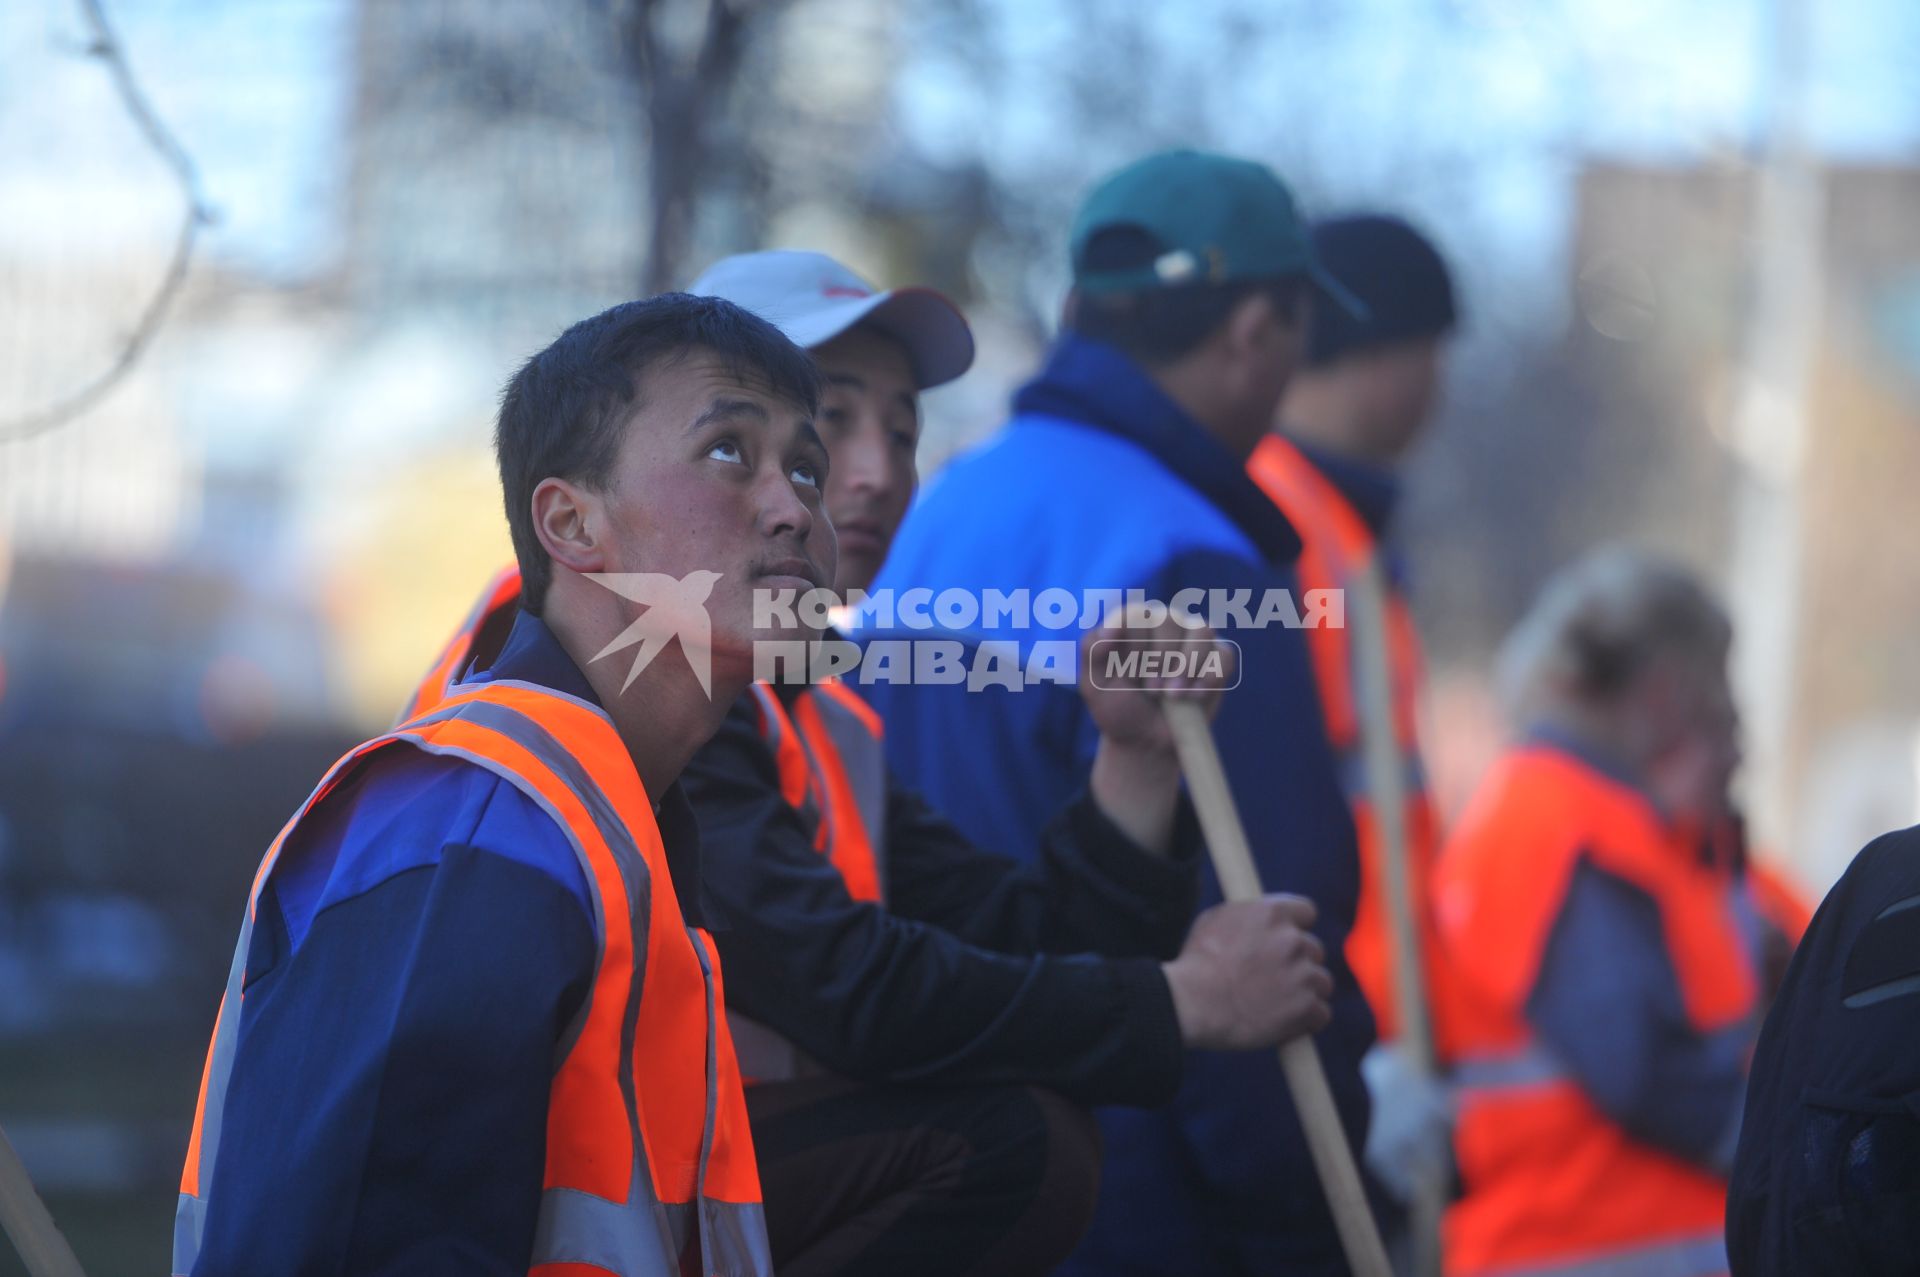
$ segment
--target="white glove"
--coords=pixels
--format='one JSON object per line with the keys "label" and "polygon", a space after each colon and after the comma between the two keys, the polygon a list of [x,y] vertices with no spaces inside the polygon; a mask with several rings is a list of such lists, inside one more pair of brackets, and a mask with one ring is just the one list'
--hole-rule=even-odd
{"label": "white glove", "polygon": [[1364,1152],[1365,1162],[1381,1184],[1403,1204],[1411,1201],[1414,1184],[1449,1174],[1455,1107],[1448,1087],[1438,1078],[1415,1071],[1406,1055],[1393,1042],[1376,1045],[1362,1061],[1362,1074],[1372,1101],[1372,1119]]}

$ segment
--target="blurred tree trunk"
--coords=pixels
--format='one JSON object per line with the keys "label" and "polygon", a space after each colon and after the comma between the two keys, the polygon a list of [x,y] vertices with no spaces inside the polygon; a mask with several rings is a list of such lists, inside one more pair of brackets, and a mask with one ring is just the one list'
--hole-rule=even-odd
{"label": "blurred tree trunk", "polygon": [[738,157],[725,155],[714,122],[729,109],[751,32],[780,9],[783,0],[617,0],[614,9],[621,56],[641,94],[648,121],[648,244],[641,283],[649,295],[680,284],[694,233],[700,202],[714,174],[727,170]]}

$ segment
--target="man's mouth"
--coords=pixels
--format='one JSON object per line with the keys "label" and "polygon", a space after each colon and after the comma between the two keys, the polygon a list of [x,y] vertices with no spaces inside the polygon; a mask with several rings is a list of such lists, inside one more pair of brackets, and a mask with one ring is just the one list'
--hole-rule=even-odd
{"label": "man's mouth", "polygon": [[877,548],[885,542],[884,534],[878,521],[867,518],[856,518],[843,521],[836,521],[835,528],[841,548],[845,550],[851,546],[858,549]]}
{"label": "man's mouth", "polygon": [[760,565],[756,575],[761,578],[784,578],[809,588],[819,588],[824,584],[820,570],[808,559],[796,555],[765,562]]}

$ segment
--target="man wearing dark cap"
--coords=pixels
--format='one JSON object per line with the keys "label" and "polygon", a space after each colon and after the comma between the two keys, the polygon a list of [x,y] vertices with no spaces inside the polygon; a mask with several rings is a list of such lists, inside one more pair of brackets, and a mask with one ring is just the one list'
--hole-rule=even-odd
{"label": "man wearing dark cap", "polygon": [[1460,320],[1453,283],[1445,262],[1431,241],[1403,220],[1388,215],[1366,214],[1327,219],[1312,227],[1312,240],[1323,266],[1365,305],[1362,317],[1326,307],[1315,313],[1304,363],[1289,384],[1279,416],[1281,429],[1319,455],[1372,468],[1377,473],[1392,470],[1417,440],[1432,411],[1439,387],[1446,344]]}
{"label": "man wearing dark cap", "polygon": [[[1445,263],[1429,240],[1399,218],[1369,213],[1322,221],[1311,232],[1321,264],[1364,303],[1364,316],[1326,308],[1314,315],[1305,365],[1288,386],[1272,432],[1255,451],[1249,472],[1289,519],[1303,542],[1300,569],[1302,588],[1353,589],[1370,561],[1381,566],[1395,751],[1401,760],[1404,849],[1426,992],[1430,998],[1440,981],[1426,890],[1438,837],[1416,739],[1421,670],[1418,638],[1388,529],[1399,497],[1396,468],[1431,416],[1446,342],[1458,321],[1454,290]],[[1307,631],[1326,724],[1354,813],[1361,856],[1361,895],[1345,954],[1376,1016],[1382,1043],[1366,1064],[1376,1109],[1367,1162],[1394,1195],[1405,1200],[1414,1181],[1445,1172],[1450,1127],[1440,1092],[1412,1062],[1432,1050],[1400,1051],[1398,1003],[1385,874],[1383,831],[1364,757],[1353,629],[1365,616],[1348,598],[1347,627]]]}
{"label": "man wearing dark cap", "polygon": [[[1025,655],[1063,631],[1042,618],[1043,595],[1084,601],[1099,591],[1134,591],[1208,619],[1241,649],[1241,683],[1224,697],[1215,730],[1266,887],[1311,898],[1334,981],[1330,1024],[1316,1038],[1349,1138],[1364,1136],[1367,1102],[1359,1065],[1374,1036],[1370,1014],[1341,956],[1359,888],[1353,826],[1324,731],[1303,633],[1259,610],[1268,600],[1299,597],[1292,568],[1300,544],[1288,522],[1246,474],[1246,460],[1267,432],[1288,376],[1304,349],[1310,302],[1351,303],[1320,267],[1288,189],[1264,165],[1179,150],[1145,158],[1105,180],[1086,199],[1071,235],[1073,284],[1064,331],[1036,377],[1015,396],[1013,420],[998,435],[933,478],[896,539],[875,590],[959,589],[1035,599],[1032,616],[1000,614],[945,633],[976,654],[994,642]],[[1193,1051],[1172,1105],[1156,1111],[1110,1109],[1101,1113],[1107,1153],[1094,1227],[1063,1273],[1345,1273],[1345,1262],[1294,1109],[1272,1052]],[[948,813],[974,841],[1034,860],[1048,816],[1088,784],[1099,742],[1097,726],[1071,685],[875,684],[865,690],[884,718],[893,770]],[[1220,900],[1220,885],[1207,874],[1202,903]]]}

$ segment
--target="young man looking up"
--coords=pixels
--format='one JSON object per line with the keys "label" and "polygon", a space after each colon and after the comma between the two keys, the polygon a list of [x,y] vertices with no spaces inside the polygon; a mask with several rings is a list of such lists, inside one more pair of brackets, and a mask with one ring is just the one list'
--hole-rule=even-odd
{"label": "young man looking up", "polygon": [[[846,686],[752,687],[687,771],[738,1035],[767,1196],[774,1259],[781,1273],[1045,1273],[1077,1242],[1090,1213],[1099,1156],[1080,1102],[1161,1103],[1174,1091],[1186,1046],[1263,1047],[1322,1024],[1329,985],[1305,901],[1282,899],[1209,911],[1187,939],[1198,850],[1157,705],[1138,691],[1087,692],[1108,739],[1089,788],[1047,828],[1043,863],[1026,868],[979,850],[886,772],[877,720]],[[758,253],[721,261],[692,287],[725,295],[772,319],[813,350],[825,387],[818,421],[835,460],[824,508],[853,532],[832,583],[843,593],[869,584],[915,488],[920,390],[961,374],[972,359],[972,337],[952,304],[923,288],[877,293],[842,265],[815,253]],[[436,669],[458,666],[511,596],[511,579],[494,588]]]}
{"label": "young man looking up", "polygon": [[[215,1032],[184,1175],[172,1270],[177,1274],[454,1273],[770,1274],[759,1188],[712,943],[701,926],[699,840],[678,776],[750,678],[754,589],[829,579],[835,548],[820,503],[829,461],[812,424],[818,387],[811,362],[773,327],[724,301],[670,295],[617,307],[571,328],[513,377],[501,406],[495,444],[525,599],[496,660],[458,683],[429,711],[347,754],[283,830],[258,874]],[[690,581],[710,592],[668,610],[707,617],[707,640],[640,666],[630,659],[638,587]]]}

